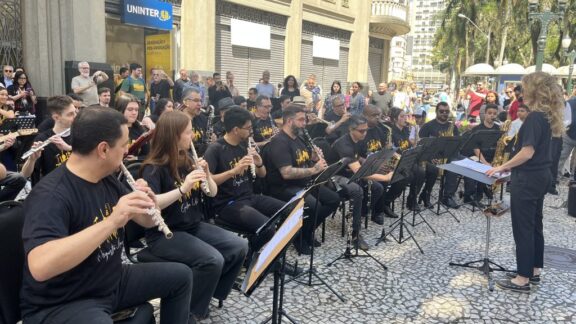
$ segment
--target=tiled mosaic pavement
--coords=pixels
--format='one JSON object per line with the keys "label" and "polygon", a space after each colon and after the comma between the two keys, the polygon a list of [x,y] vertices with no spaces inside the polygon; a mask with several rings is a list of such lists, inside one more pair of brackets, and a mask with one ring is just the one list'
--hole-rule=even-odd
{"label": "tiled mosaic pavement", "polygon": [[[423,223],[412,230],[423,250],[423,255],[411,240],[399,245],[393,240],[377,247],[373,246],[381,231],[381,227],[371,222],[364,235],[371,246],[369,253],[389,267],[386,272],[375,262],[369,258],[356,259],[354,263],[340,261],[331,267],[325,266],[343,251],[346,242],[340,236],[340,216],[328,221],[326,242],[316,252],[315,265],[321,277],[346,298],[346,302],[342,302],[323,286],[309,287],[292,282],[286,285],[284,306],[286,311],[301,323],[490,323],[494,322],[535,323],[576,323],[576,258],[572,259],[571,270],[545,267],[542,284],[529,295],[502,291],[497,288],[492,292],[488,291],[487,281],[479,271],[448,266],[448,262],[462,262],[483,258],[486,222],[482,214],[461,208],[454,213],[462,221],[458,223],[449,215],[436,216],[429,211],[423,215],[437,231],[435,236]],[[271,314],[272,276],[249,298],[234,291],[220,310],[213,302],[210,318],[200,323],[259,323]],[[576,219],[566,215],[566,209],[556,209],[567,195],[567,186],[561,185],[559,196],[546,196],[544,226],[546,245],[576,250]],[[490,257],[496,262],[510,269],[515,269],[514,249],[510,217],[508,213],[502,217],[492,221]],[[298,257],[292,247],[289,252],[289,261],[298,260],[303,267],[308,264],[308,257]],[[386,226],[394,220],[386,218]],[[502,273],[496,273],[495,278],[501,277]]]}

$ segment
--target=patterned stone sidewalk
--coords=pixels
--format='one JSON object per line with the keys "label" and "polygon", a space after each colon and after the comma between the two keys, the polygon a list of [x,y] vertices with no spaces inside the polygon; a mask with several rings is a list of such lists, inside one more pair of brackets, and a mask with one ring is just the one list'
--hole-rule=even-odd
{"label": "patterned stone sidewalk", "polygon": [[[486,220],[481,214],[461,208],[454,213],[460,224],[447,214],[438,216],[428,211],[423,215],[437,231],[436,236],[423,224],[411,229],[425,253],[420,253],[414,242],[409,241],[399,244],[392,240],[378,246],[373,246],[383,228],[371,222],[364,236],[371,246],[369,253],[388,266],[387,272],[369,258],[355,259],[353,263],[345,260],[339,261],[330,268],[326,265],[344,251],[345,241],[340,236],[340,216],[327,222],[326,242],[316,252],[315,265],[321,277],[346,298],[346,302],[342,302],[323,286],[310,287],[292,282],[286,285],[284,306],[286,311],[301,323],[498,323],[503,322],[526,323],[576,323],[576,256],[546,252],[546,258],[557,263],[567,263],[569,267],[554,267],[550,261],[544,271],[542,284],[529,295],[502,291],[497,288],[490,293],[485,277],[477,270],[447,266],[449,262],[462,262],[484,258]],[[212,303],[211,318],[201,323],[259,323],[271,314],[272,280],[271,275],[250,298],[234,291],[220,310]],[[545,222],[544,226],[546,245],[576,250],[575,230],[576,219],[566,215],[566,209],[557,209],[562,203],[561,197],[567,197],[567,187],[560,186],[560,196],[547,196],[545,204]],[[492,220],[490,258],[509,269],[515,269],[514,246],[511,227],[510,214]],[[289,261],[297,260],[301,266],[308,266],[308,257],[298,257],[292,247],[289,252]],[[386,219],[386,226],[392,223],[393,219]],[[500,278],[502,273],[495,272],[495,278]]]}

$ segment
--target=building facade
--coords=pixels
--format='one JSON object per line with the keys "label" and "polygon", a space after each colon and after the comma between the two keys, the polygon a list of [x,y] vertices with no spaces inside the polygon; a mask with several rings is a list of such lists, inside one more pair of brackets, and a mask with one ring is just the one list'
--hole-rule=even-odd
{"label": "building facade", "polygon": [[[66,67],[71,68],[71,62],[85,61],[108,66],[111,73],[117,73],[120,67],[136,61],[146,68],[145,74],[152,68],[161,68],[175,77],[180,68],[197,71],[206,76],[216,72],[223,74],[230,70],[236,77],[236,83],[242,95],[259,81],[263,70],[268,69],[271,74],[271,83],[278,84],[288,75],[293,75],[302,82],[311,72],[315,74],[320,85],[327,90],[333,80],[340,80],[345,88],[351,81],[360,81],[374,88],[379,82],[387,81],[390,62],[390,42],[392,37],[410,32],[408,8],[404,0],[251,0],[163,0],[172,4],[171,28],[161,29],[124,23],[121,18],[125,9],[123,0],[61,0],[56,2],[47,0],[29,1],[9,0],[20,5],[22,29],[21,63],[25,66],[40,95],[45,96],[65,92],[67,80]],[[236,26],[247,23],[266,28],[269,32],[269,43],[266,48],[234,44]],[[329,50],[320,46],[320,41],[331,45]],[[129,0],[135,2],[149,3],[158,1]]]}
{"label": "building facade", "polygon": [[432,51],[434,47],[434,38],[436,31],[440,26],[441,21],[438,19],[438,13],[445,10],[445,0],[412,0],[410,14],[410,23],[412,27],[410,32],[406,37],[408,41],[406,55],[411,58],[411,68],[408,73],[411,79],[416,82],[419,88],[439,88],[445,83],[446,75],[432,66]]}

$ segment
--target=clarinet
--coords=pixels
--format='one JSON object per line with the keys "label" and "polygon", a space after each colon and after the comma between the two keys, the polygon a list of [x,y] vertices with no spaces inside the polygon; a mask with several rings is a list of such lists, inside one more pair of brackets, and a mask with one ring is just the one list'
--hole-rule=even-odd
{"label": "clarinet", "polygon": [[269,117],[271,125],[272,131],[273,136],[279,133],[280,131],[278,127],[276,125],[273,118],[272,119],[271,113],[269,113]]}
{"label": "clarinet", "polygon": [[[171,239],[173,236],[173,234],[165,223],[162,217],[159,209],[153,208],[152,207],[147,209],[147,213],[153,220],[155,225],[157,225],[159,231],[163,232],[166,239]],[[136,191],[135,184],[136,182],[129,171],[122,162],[120,165],[121,170],[125,177],[128,184],[133,191]]]}
{"label": "clarinet", "polygon": [[[251,156],[252,158],[252,163],[250,164],[250,168],[253,181],[256,179],[256,167],[253,158],[253,156]],[[252,136],[251,135],[248,139],[248,148],[257,148],[256,144]]]}
{"label": "clarinet", "polygon": [[[29,150],[22,155],[21,159],[24,160],[26,159],[34,153],[38,152],[38,151],[52,143],[51,137],[43,142],[37,147]],[[55,135],[59,137],[64,137],[69,135],[70,133],[70,128],[67,129],[57,134]]]}
{"label": "clarinet", "polygon": [[[199,159],[193,143],[192,141],[191,144],[192,158],[193,160],[197,170],[201,168],[198,163]],[[210,191],[209,186],[207,181],[202,181],[201,186],[202,191],[207,195],[209,196],[210,195]]]}
{"label": "clarinet", "polygon": [[205,143],[210,144],[212,141],[212,136],[214,133],[213,125],[214,113],[214,107],[211,105],[207,107],[208,111],[208,116],[207,127],[205,135]]}
{"label": "clarinet", "polygon": [[[312,139],[306,128],[303,128],[303,134],[304,138],[307,143],[311,148],[316,153],[319,158],[320,159],[324,159],[324,155],[321,149],[313,143]],[[333,184],[336,190],[336,192],[339,192],[342,188],[338,184],[332,176],[330,180]]]}

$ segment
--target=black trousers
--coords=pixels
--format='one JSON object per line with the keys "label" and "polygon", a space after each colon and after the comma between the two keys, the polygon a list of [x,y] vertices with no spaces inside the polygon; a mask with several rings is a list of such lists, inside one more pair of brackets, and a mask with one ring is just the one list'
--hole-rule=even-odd
{"label": "black trousers", "polygon": [[143,263],[123,266],[121,279],[116,294],[107,298],[92,298],[82,299],[44,309],[24,318],[23,323],[27,324],[44,323],[67,323],[112,324],[111,314],[117,311],[140,305],[152,299],[161,298],[160,323],[188,323],[189,315],[189,308],[193,281],[191,270],[183,264],[167,262],[159,263]]}
{"label": "black trousers", "polygon": [[552,164],[550,168],[552,175],[552,180],[550,184],[551,188],[555,188],[558,175],[559,162],[562,152],[563,141],[562,137],[552,137],[551,142],[551,146],[550,151],[552,160]]}
{"label": "black trousers", "polygon": [[[308,194],[305,198],[305,205],[308,209],[307,213],[308,217],[304,218],[303,225],[301,232],[304,238],[308,243],[312,243],[312,235],[315,229],[314,226],[314,218],[316,214],[316,207],[317,209],[317,213],[316,228],[330,215],[337,209],[341,201],[338,193],[323,185],[321,185],[317,190],[315,188],[311,190],[311,194]],[[275,197],[281,200],[288,201],[298,192],[304,188],[299,187],[271,187],[270,192],[271,196]]]}
{"label": "black trousers", "polygon": [[[254,233],[276,212],[284,205],[284,202],[275,198],[263,195],[253,195],[249,197],[231,202],[218,210],[218,217],[239,230],[245,232]],[[261,232],[258,236],[254,235],[249,237],[249,243],[251,251],[259,251],[261,247],[271,239],[274,234],[274,229],[270,227],[267,231]]]}
{"label": "black trousers", "polygon": [[246,241],[233,233],[211,224],[201,222],[195,227],[186,231],[173,230],[174,236],[169,240],[162,235],[155,236],[155,239],[148,242],[152,254],[165,260],[187,264],[192,269],[194,281],[190,306],[190,311],[197,316],[203,317],[207,314],[210,301],[212,297],[222,300],[226,299],[242,266],[249,246]]}
{"label": "black trousers", "polygon": [[23,189],[26,184],[26,178],[19,173],[10,171],[7,171],[6,177],[0,180],[0,187],[3,187],[0,191],[0,202],[10,200],[14,200],[17,196],[19,192]]}
{"label": "black trousers", "polygon": [[543,205],[544,197],[547,191],[547,185],[551,180],[550,169],[543,169],[536,171],[521,171],[513,169],[511,179],[511,214],[513,234],[516,247],[517,273],[524,277],[529,277],[533,276],[533,268],[543,268],[543,262],[544,244],[543,227]]}
{"label": "black trousers", "polygon": [[341,176],[335,176],[334,178],[339,185],[341,186],[342,190],[340,194],[343,198],[351,200],[349,204],[352,204],[352,233],[355,237],[359,233],[361,226],[362,209],[364,202],[364,191],[360,184],[354,183],[348,183],[348,178]]}
{"label": "black trousers", "polygon": [[[440,170],[432,163],[426,163],[425,180],[424,187],[421,195],[425,195],[429,196],[431,194]],[[445,170],[445,182],[443,194],[443,198],[453,197],[457,190],[458,186],[458,178],[456,174]]]}

